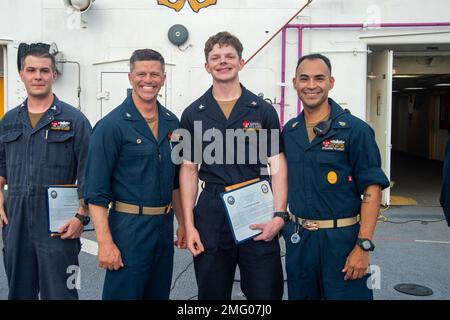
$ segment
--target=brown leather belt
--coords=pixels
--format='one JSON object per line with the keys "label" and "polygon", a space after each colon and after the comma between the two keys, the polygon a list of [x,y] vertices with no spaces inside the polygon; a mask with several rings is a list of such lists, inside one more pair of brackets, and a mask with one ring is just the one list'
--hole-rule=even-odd
{"label": "brown leather belt", "polygon": [[130,204],[118,201],[114,201],[114,210],[120,212],[140,215],[138,214],[149,215],[160,215],[169,213],[171,208],[171,204],[161,207],[145,207],[137,205]]}
{"label": "brown leather belt", "polygon": [[334,220],[317,220],[305,219],[289,213],[290,220],[300,225],[305,229],[311,231],[315,231],[319,229],[341,228],[342,227],[352,226],[360,221],[360,215],[354,216],[354,217],[338,219]]}

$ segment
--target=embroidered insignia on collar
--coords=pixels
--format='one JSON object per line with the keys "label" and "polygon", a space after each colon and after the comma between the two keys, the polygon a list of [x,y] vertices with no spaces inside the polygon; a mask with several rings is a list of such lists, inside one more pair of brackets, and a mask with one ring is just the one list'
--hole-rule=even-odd
{"label": "embroidered insignia on collar", "polygon": [[345,127],[346,126],[346,122],[338,121],[340,122],[338,122],[341,127]]}
{"label": "embroidered insignia on collar", "polygon": [[57,111],[58,109],[56,105],[52,105],[54,106],[51,108],[53,111]]}
{"label": "embroidered insignia on collar", "polygon": [[71,121],[65,120],[55,120],[50,123],[50,130],[57,131],[70,131],[71,127]]}
{"label": "embroidered insignia on collar", "polygon": [[298,124],[298,120],[296,123],[295,121],[292,125],[292,128],[295,128]]}
{"label": "embroidered insignia on collar", "polygon": [[127,112],[126,115],[126,117],[130,118],[131,116],[132,115]]}
{"label": "embroidered insignia on collar", "polygon": [[252,107],[253,105],[254,107],[257,106],[257,102],[256,101],[253,101],[250,103]]}
{"label": "embroidered insignia on collar", "polygon": [[169,117],[171,117],[171,114],[168,112],[166,112],[166,115]]}
{"label": "embroidered insignia on collar", "polygon": [[198,108],[199,112],[200,111],[205,109],[205,106],[201,104]]}

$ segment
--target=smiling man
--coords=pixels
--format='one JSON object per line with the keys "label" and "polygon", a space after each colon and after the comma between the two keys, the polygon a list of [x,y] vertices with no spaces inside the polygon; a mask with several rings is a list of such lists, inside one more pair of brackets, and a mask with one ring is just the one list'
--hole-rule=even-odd
{"label": "smiling man", "polygon": [[293,85],[304,106],[302,113],[287,123],[283,132],[283,138],[289,173],[289,196],[290,220],[283,229],[286,245],[286,263],[289,299],[373,299],[373,293],[367,285],[369,260],[369,252],[375,250],[372,240],[380,208],[381,190],[389,186],[389,182],[381,168],[381,161],[373,130],[364,122],[344,110],[334,101],[328,98],[328,93],[333,87],[335,81],[331,74],[331,64],[328,58],[319,54],[312,54],[301,58],[298,62]]}
{"label": "smiling man", "polygon": [[[97,123],[93,131],[91,148],[89,148],[88,167],[86,174],[86,201],[89,205],[98,241],[98,254],[99,266],[107,270],[104,284],[103,299],[148,299],[165,300],[169,298],[173,264],[173,207],[178,218],[177,247],[184,247],[184,232],[178,190],[177,168],[171,161],[172,132],[179,127],[179,122],[175,115],[157,101],[158,94],[165,81],[165,65],[163,57],[156,51],[149,49],[141,49],[134,52],[130,59],[130,67],[129,80],[132,87],[132,92],[123,103]],[[108,217],[108,208],[111,203]]]}
{"label": "smiling man", "polygon": [[[283,219],[277,215],[286,216],[287,175],[285,159],[277,138],[273,144],[266,139],[263,143],[265,152],[258,152],[264,131],[269,131],[279,137],[279,120],[276,110],[270,105],[240,84],[239,73],[244,67],[242,56],[243,47],[239,39],[227,32],[221,32],[208,39],[205,45],[205,68],[212,78],[212,87],[202,96],[184,110],[181,120],[181,127],[190,133],[193,144],[201,146],[202,157],[183,155],[184,159],[180,172],[180,186],[185,220],[187,245],[194,256],[194,264],[200,300],[209,299],[230,299],[237,264],[241,274],[241,288],[247,299],[281,299],[283,292],[283,281],[278,234],[284,223]],[[274,196],[274,218],[263,224],[251,226],[262,231],[255,239],[235,244],[219,194],[228,186],[248,181],[257,178],[269,178],[265,172],[268,163],[272,169],[272,184]],[[221,137],[243,131],[253,135],[256,140],[236,144],[236,139],[221,139]],[[211,132],[217,148],[211,155],[212,159],[206,159],[209,147],[201,140],[206,132]],[[205,184],[196,204],[199,177]],[[250,158],[258,158],[254,163]],[[244,155],[244,161],[238,160]],[[197,128],[203,128],[196,133]]]}
{"label": "smiling man", "polygon": [[78,255],[81,247],[79,238],[83,230],[83,223],[88,222],[86,209],[81,199],[78,211],[60,228],[61,237],[51,237],[48,231],[48,219],[46,186],[78,183],[78,194],[82,199],[84,184],[84,173],[91,127],[88,120],[80,111],[58,99],[52,92],[52,86],[57,77],[54,57],[45,49],[32,47],[21,59],[20,77],[27,91],[27,98],[20,106],[9,111],[2,120],[0,126],[0,181],[1,189],[8,183],[8,195],[5,201],[0,191],[0,227],[3,227],[4,261],[9,287],[9,299],[78,299],[77,288],[69,288],[67,284],[71,269],[78,264]]}

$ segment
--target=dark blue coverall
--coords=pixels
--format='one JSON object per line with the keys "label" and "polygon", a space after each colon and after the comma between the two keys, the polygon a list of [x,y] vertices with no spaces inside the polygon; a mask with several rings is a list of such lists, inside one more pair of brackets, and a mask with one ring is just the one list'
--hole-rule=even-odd
{"label": "dark blue coverall", "polygon": [[[171,143],[169,139],[173,131],[179,127],[179,122],[176,116],[158,103],[158,140],[155,139],[147,123],[135,106],[129,95],[123,103],[96,124],[91,139],[88,158],[88,167],[86,171],[86,203],[107,207],[110,202],[119,201],[143,207],[161,207],[171,203],[173,189],[178,189],[177,169],[171,160]],[[106,271],[103,293],[103,299],[148,299],[165,300],[169,298],[173,266],[173,210],[169,214],[155,215],[130,214],[116,211],[114,205],[109,211],[109,225],[113,240],[120,251],[124,267],[116,271]]]}
{"label": "dark blue coverall", "polygon": [[[244,164],[237,164],[237,146],[234,146],[234,153],[233,164],[224,164],[230,151],[225,144],[226,129],[233,129],[260,128],[268,129],[270,138],[270,130],[279,130],[279,120],[276,110],[269,104],[246,89],[242,85],[242,94],[236,103],[228,119],[224,115],[212,94],[212,88],[187,108],[183,113],[181,120],[181,127],[188,130],[194,138],[194,121],[200,121],[202,125],[202,130],[196,142],[203,152],[209,143],[200,141],[206,130],[213,128],[221,133],[223,137],[223,163],[206,164],[193,158],[195,152],[191,152],[191,157],[184,157],[189,161],[200,163],[199,178],[206,183],[194,209],[194,223],[204,247],[205,251],[194,259],[195,272],[198,286],[199,300],[212,299],[231,299],[232,290],[236,266],[239,266],[241,277],[240,283],[242,291],[248,299],[281,299],[283,292],[283,278],[278,237],[269,242],[249,240],[236,245],[227,220],[224,206],[219,196],[226,186],[261,177],[261,168],[266,166],[267,158],[260,158],[258,151],[258,161],[254,164],[250,164],[249,152],[256,152],[258,146],[252,144],[247,141],[244,149],[246,156]],[[271,148],[269,139],[267,146],[267,153],[270,157],[283,151],[275,147]]]}
{"label": "dark blue coverall", "polygon": [[448,226],[450,227],[450,134],[446,145],[444,162],[443,173],[443,179],[441,192],[440,199],[440,203],[443,209]]}
{"label": "dark blue coverall", "polygon": [[57,237],[50,237],[49,232],[46,186],[79,183],[78,194],[81,199],[83,194],[84,176],[91,127],[86,117],[77,109],[61,101],[55,96],[52,105],[39,121],[34,129],[31,125],[27,109],[27,101],[5,114],[0,124],[0,175],[6,178],[8,189],[5,209],[9,222],[3,229],[4,263],[9,285],[9,299],[53,299],[78,299],[77,289],[69,289],[66,283],[70,274],[67,267],[78,266],[78,255],[81,247],[79,239],[71,240],[63,240]]}
{"label": "dark blue coverall", "polygon": [[[381,168],[381,159],[374,137],[374,132],[365,122],[348,113],[344,113],[332,122],[330,131],[323,137],[315,137],[310,144],[305,125],[304,112],[286,124],[283,131],[283,140],[288,166],[288,202],[290,212],[301,218],[315,220],[333,220],[357,216],[360,212],[362,195],[366,187],[379,184],[383,189],[389,186],[389,182]],[[288,282],[288,295],[290,300],[305,299],[373,299],[373,293],[366,284],[369,276],[356,280],[345,280],[343,270],[348,255],[355,246],[359,230],[359,224],[345,227],[312,231],[301,228],[293,222],[287,222],[282,232],[286,242],[286,266]],[[330,119],[343,112],[342,108],[330,98],[329,100],[331,107]],[[291,237],[296,230],[301,237],[300,242],[293,244]]]}

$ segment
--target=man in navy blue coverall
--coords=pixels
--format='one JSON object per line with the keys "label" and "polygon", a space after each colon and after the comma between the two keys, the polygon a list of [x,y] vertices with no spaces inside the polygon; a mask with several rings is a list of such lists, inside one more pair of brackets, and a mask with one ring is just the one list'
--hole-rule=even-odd
{"label": "man in navy blue coverall", "polygon": [[[101,120],[94,128],[88,158],[88,168],[86,174],[86,197],[92,217],[98,241],[98,258],[100,267],[107,269],[103,291],[103,299],[150,299],[165,300],[169,298],[173,264],[173,207],[178,219],[178,247],[184,247],[184,232],[179,199],[177,169],[171,160],[171,151],[174,143],[172,133],[180,125],[177,117],[157,101],[158,94],[165,80],[165,65],[163,57],[156,51],[149,49],[142,49],[134,52],[130,60],[129,80],[133,90],[123,103]],[[107,212],[110,204],[109,217]]]}
{"label": "man in navy blue coverall", "polygon": [[[68,277],[72,275],[71,270],[78,270],[78,256],[81,246],[79,238],[83,230],[83,221],[87,212],[83,201],[84,175],[91,127],[86,117],[77,109],[59,100],[52,92],[52,87],[57,75],[54,58],[46,49],[33,48],[22,57],[20,75],[27,92],[27,99],[19,106],[6,113],[0,124],[0,181],[1,189],[7,182],[8,190],[6,201],[0,191],[0,227],[3,227],[4,260],[9,289],[9,299],[78,299],[77,287],[69,285]],[[59,230],[60,236],[51,238],[49,231],[46,187],[52,185],[73,184],[78,182],[79,210]]]}
{"label": "man in navy blue coverall", "polygon": [[378,216],[382,189],[388,187],[389,183],[381,168],[381,160],[372,129],[364,122],[345,111],[335,102],[328,98],[328,92],[333,88],[334,79],[331,75],[331,64],[327,57],[316,54],[302,57],[298,63],[293,84],[304,107],[303,112],[286,124],[283,133],[283,139],[289,172],[288,197],[290,220],[283,229],[283,235],[286,241],[286,263],[289,299],[373,299],[373,291],[367,286],[369,259],[369,252],[375,249],[372,240]]}

